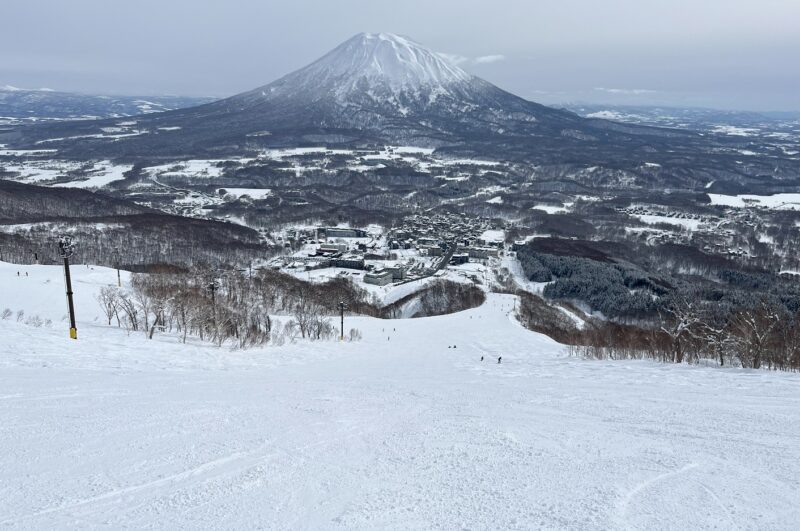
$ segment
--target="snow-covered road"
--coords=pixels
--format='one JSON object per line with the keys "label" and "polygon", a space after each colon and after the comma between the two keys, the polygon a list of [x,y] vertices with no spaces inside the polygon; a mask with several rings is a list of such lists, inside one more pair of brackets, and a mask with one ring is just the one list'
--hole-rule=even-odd
{"label": "snow-covered road", "polygon": [[[521,328],[509,317],[513,298],[493,294],[482,308],[448,316],[411,320],[348,319],[365,334],[359,343],[305,343],[241,352],[198,345],[186,346],[164,337],[152,341],[95,323],[88,302],[80,303],[87,320],[79,323],[80,341],[70,342],[60,321],[48,330],[10,320],[0,322],[0,528],[23,529],[108,528],[207,529],[610,529],[796,529],[800,516],[800,381],[799,375],[631,362],[599,362],[568,358],[557,343]],[[78,287],[90,285],[114,273],[102,269],[77,275]],[[34,312],[38,299],[9,301],[0,293],[0,306]],[[29,278],[40,288],[55,269],[42,268]],[[8,280],[7,266],[0,288],[23,280]]]}

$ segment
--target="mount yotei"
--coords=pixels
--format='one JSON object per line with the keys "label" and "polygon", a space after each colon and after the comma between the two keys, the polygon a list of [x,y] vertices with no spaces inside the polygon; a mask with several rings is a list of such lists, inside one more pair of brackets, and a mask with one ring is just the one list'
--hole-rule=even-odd
{"label": "mount yotei", "polygon": [[[331,142],[394,142],[401,140],[429,146],[443,146],[473,133],[481,137],[506,130],[511,122],[539,129],[554,121],[570,124],[580,121],[576,116],[531,103],[507,93],[451,64],[439,55],[406,38],[388,34],[359,34],[339,46],[315,62],[274,82],[246,93],[206,105],[139,120],[142,128],[181,127],[186,130],[179,135],[197,148],[226,146],[236,149],[242,144],[262,143]],[[51,133],[40,129],[28,133],[31,138]],[[76,125],[71,123],[64,131],[71,131]],[[146,143],[146,139],[135,139],[140,143]],[[165,145],[165,150],[178,148]]]}
{"label": "mount yotei", "polygon": [[[129,155],[141,154],[144,147],[171,154],[196,154],[198,150],[235,151],[254,144],[283,146],[301,143],[356,144],[381,142],[436,147],[503,134],[552,134],[583,122],[577,116],[525,101],[465,72],[439,55],[406,38],[388,34],[359,34],[342,44],[314,63],[263,87],[210,104],[137,120],[139,128],[150,132],[180,127],[182,132],[155,139],[153,134],[125,140],[112,139],[112,152]],[[69,149],[103,150],[103,139],[74,139],[107,124],[93,123],[29,130],[23,133],[22,144],[60,136],[60,141],[47,143]]]}
{"label": "mount yotei", "polygon": [[[800,175],[800,164],[772,146],[753,147],[745,138],[643,126],[589,118],[527,101],[468,73],[441,56],[404,36],[362,33],[351,38],[315,62],[262,87],[223,100],[195,107],[138,117],[134,124],[117,120],[58,123],[9,130],[0,135],[0,142],[16,148],[56,148],[61,156],[76,158],[95,157],[139,160],[160,157],[202,158],[241,155],[261,149],[303,146],[362,147],[380,145],[408,145],[432,148],[453,156],[476,156],[542,168],[556,179],[579,168],[594,167],[636,173],[645,161],[652,168],[638,178],[642,186],[670,186],[695,187],[713,180],[743,182],[760,175],[776,181]],[[741,150],[769,156],[769,160],[755,156],[741,161]]]}

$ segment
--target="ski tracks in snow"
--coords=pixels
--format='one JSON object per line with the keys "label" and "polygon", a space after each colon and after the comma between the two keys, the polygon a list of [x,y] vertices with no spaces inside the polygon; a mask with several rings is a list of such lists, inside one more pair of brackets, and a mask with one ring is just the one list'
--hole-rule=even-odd
{"label": "ski tracks in snow", "polygon": [[108,510],[116,512],[121,510],[119,505],[124,503],[123,508],[141,504],[145,498],[154,498],[165,492],[173,491],[212,481],[220,477],[233,475],[257,465],[275,454],[265,452],[266,447],[248,453],[238,452],[215,459],[186,470],[143,483],[112,490],[100,495],[70,502],[16,518],[0,521],[0,524],[16,524],[61,512],[67,513],[74,517],[87,518],[97,522],[97,515]]}
{"label": "ski tracks in snow", "polygon": [[[631,527],[629,517],[631,505],[637,502],[642,498],[647,498],[646,494],[655,487],[663,487],[662,483],[668,483],[675,479],[679,480],[671,487],[680,491],[683,487],[683,483],[687,480],[679,478],[684,474],[699,467],[697,463],[691,463],[676,470],[665,472],[649,478],[636,485],[620,499],[616,507],[616,519],[620,528],[627,528]],[[661,500],[659,496],[659,504]]]}
{"label": "ski tracks in snow", "polygon": [[448,316],[392,321],[391,343],[386,341],[386,321],[357,317],[348,318],[365,336],[357,343],[303,343],[243,352],[181,345],[168,337],[149,340],[87,323],[80,342],[67,343],[60,332],[0,321],[9,356],[0,356],[0,528],[105,528],[430,529],[434,528],[571,529],[795,529],[800,517],[796,502],[800,487],[797,375],[660,365],[650,362],[598,362],[565,356],[562,346],[523,329],[507,315],[515,303],[512,296],[490,294],[483,307]]}

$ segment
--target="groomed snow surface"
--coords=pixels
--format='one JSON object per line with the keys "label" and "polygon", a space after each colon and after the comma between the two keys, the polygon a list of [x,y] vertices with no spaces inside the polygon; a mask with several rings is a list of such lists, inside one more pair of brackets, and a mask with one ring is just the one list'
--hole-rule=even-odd
{"label": "groomed snow surface", "polygon": [[520,327],[510,315],[516,301],[510,296],[492,294],[481,308],[443,317],[388,321],[348,316],[345,326],[361,329],[364,339],[355,343],[305,343],[236,352],[164,336],[151,340],[104,325],[91,295],[102,285],[117,282],[114,270],[74,266],[80,340],[67,340],[62,275],[59,267],[0,265],[0,307],[54,319],[52,327],[37,327],[10,319],[0,323],[0,524],[7,529],[535,529],[797,529],[800,516],[800,381],[797,374],[667,365],[646,362],[599,362],[567,357],[561,345]]}

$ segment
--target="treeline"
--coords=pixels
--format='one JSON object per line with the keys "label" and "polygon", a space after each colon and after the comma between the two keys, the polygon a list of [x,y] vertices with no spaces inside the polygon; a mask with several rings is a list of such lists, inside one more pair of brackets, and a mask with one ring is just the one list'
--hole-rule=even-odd
{"label": "treeline", "polygon": [[442,280],[437,280],[418,291],[408,295],[391,304],[379,309],[377,315],[383,318],[425,317],[448,314],[466,310],[480,306],[485,302],[485,293],[475,285]]}
{"label": "treeline", "polygon": [[70,234],[77,245],[74,261],[137,270],[162,263],[184,268],[205,264],[216,266],[243,266],[254,260],[270,257],[275,250],[263,242],[257,231],[237,224],[169,215],[123,200],[84,190],[65,188],[50,188],[0,180],[0,260],[28,265],[37,260],[43,264],[57,263],[57,237],[63,234]]}
{"label": "treeline", "polygon": [[[150,338],[160,332],[177,334],[184,342],[191,336],[220,345],[229,344],[244,348],[272,343],[279,344],[297,339],[322,340],[337,337],[340,332],[332,318],[339,315],[339,305],[344,302],[347,316],[357,314],[384,318],[396,316],[395,306],[382,307],[364,290],[345,278],[336,278],[323,283],[310,283],[272,269],[259,270],[253,275],[235,270],[221,272],[208,269],[193,269],[187,272],[148,274],[133,274],[129,289],[106,286],[96,296],[109,324],[144,333]],[[418,298],[419,308],[415,316],[437,315],[477,306],[483,302],[483,293],[476,287],[440,280],[412,295]],[[348,329],[346,339],[357,340],[362,336],[358,329]],[[284,322],[269,316],[285,316]]]}
{"label": "treeline", "polygon": [[672,297],[668,306],[659,312],[658,318],[644,324],[636,325],[586,318],[580,327],[562,312],[534,294],[522,293],[519,314],[520,321],[530,329],[544,333],[563,343],[568,344],[573,354],[596,359],[650,359],[672,363],[699,363],[704,361],[721,366],[736,366],[745,368],[796,371],[800,370],[800,311],[791,312],[780,302],[764,298],[742,306],[724,306],[709,302]]}
{"label": "treeline", "polygon": [[77,244],[73,262],[94,264],[133,270],[141,270],[149,266],[164,264],[185,268],[206,264],[217,266],[241,266],[254,260],[269,258],[276,250],[262,242],[257,232],[239,225],[160,214],[142,214],[131,216],[118,216],[78,220],[44,222],[0,231],[0,257],[5,261],[24,264],[34,263],[35,258],[46,265],[59,262],[57,251],[57,235],[69,234]]}
{"label": "treeline", "polygon": [[757,268],[738,268],[736,263],[722,258],[706,255],[700,251],[683,245],[635,246],[613,242],[594,242],[551,238],[536,240],[517,249],[517,255],[527,278],[534,282],[548,283],[543,290],[544,297],[554,300],[579,303],[613,321],[636,324],[641,321],[658,320],[659,314],[668,310],[674,299],[687,299],[714,303],[728,311],[754,305],[763,298],[782,307],[791,314],[800,310],[800,283]]}
{"label": "treeline", "polygon": [[[152,210],[128,201],[118,199],[99,193],[94,193],[86,190],[69,188],[53,188],[38,186],[0,179],[0,223],[25,223],[53,219],[70,219],[91,217],[129,215],[152,212]],[[0,163],[0,174],[2,174],[2,163]]]}
{"label": "treeline", "polygon": [[[729,260],[700,264],[702,253],[687,254],[684,246],[661,246],[655,249],[639,248],[637,254],[627,247],[615,247],[613,243],[566,240],[562,244],[554,239],[538,244],[551,246],[553,252],[580,253],[585,256],[560,255],[538,252],[530,243],[517,250],[525,275],[532,281],[549,283],[543,288],[543,296],[563,306],[576,302],[602,314],[601,318],[583,317],[585,323],[579,327],[561,311],[536,296],[523,294],[519,318],[529,328],[549,335],[560,342],[573,346],[573,351],[592,358],[646,358],[675,363],[710,361],[721,366],[734,365],[747,368],[800,370],[800,285],[763,271],[733,269]],[[631,260],[617,262],[611,257],[625,251]],[[705,265],[700,271],[691,264]],[[670,259],[677,262],[665,266]]]}
{"label": "treeline", "polygon": [[644,318],[654,315],[658,309],[657,297],[663,295],[667,292],[662,283],[658,283],[639,270],[618,264],[601,262],[587,258],[571,256],[559,256],[535,252],[526,246],[518,250],[518,258],[527,277],[534,282],[550,282],[544,289],[544,295],[551,299],[571,301],[575,300],[584,302],[594,310],[612,318]]}
{"label": "treeline", "polygon": [[[337,330],[329,317],[332,313],[331,298],[341,293],[341,288],[333,283],[315,286],[269,270],[261,271],[252,277],[237,271],[217,273],[209,269],[196,269],[186,273],[134,274],[128,290],[109,286],[103,288],[97,296],[109,325],[114,323],[131,331],[142,331],[151,339],[157,331],[178,334],[184,343],[190,335],[220,346],[227,343],[242,348],[262,345],[272,342],[279,344],[300,337],[315,340],[329,339],[335,336]],[[283,324],[272,321],[271,314],[287,315],[288,320]],[[352,329],[348,337],[357,338],[359,333]]]}

